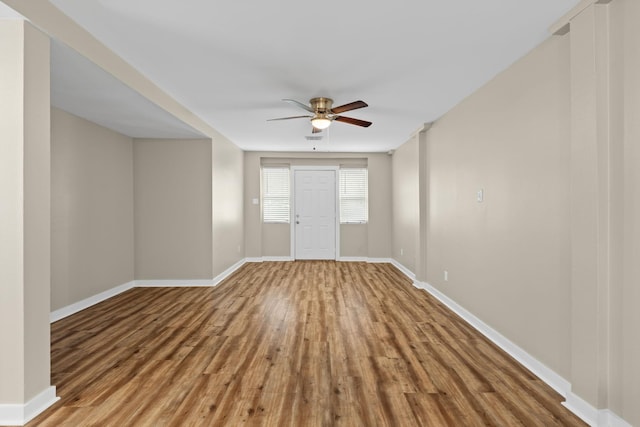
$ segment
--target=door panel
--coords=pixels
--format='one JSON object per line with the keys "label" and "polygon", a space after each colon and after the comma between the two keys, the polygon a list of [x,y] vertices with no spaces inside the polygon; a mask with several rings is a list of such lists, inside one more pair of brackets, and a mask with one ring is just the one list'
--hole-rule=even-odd
{"label": "door panel", "polygon": [[335,259],[336,253],[335,223],[336,219],[336,202],[335,183],[336,175],[334,170],[295,170],[294,175],[294,193],[295,245],[295,259]]}

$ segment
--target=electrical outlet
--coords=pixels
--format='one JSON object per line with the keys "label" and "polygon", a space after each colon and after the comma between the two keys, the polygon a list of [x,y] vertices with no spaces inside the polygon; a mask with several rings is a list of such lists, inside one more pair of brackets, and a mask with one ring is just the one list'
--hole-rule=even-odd
{"label": "electrical outlet", "polygon": [[400,251],[400,255],[403,256],[404,252],[403,248],[401,248]]}
{"label": "electrical outlet", "polygon": [[446,270],[444,270],[444,281],[448,281],[448,271]]}

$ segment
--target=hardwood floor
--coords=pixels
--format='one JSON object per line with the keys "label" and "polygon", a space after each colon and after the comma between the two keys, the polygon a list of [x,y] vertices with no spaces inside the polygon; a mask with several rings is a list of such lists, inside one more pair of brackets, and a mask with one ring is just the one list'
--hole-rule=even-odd
{"label": "hardwood floor", "polygon": [[248,263],[216,288],[137,288],[52,324],[52,379],[61,400],[27,425],[32,426],[191,426],[231,426],[244,425],[283,426],[583,426],[582,422],[562,406],[560,396],[429,295],[413,287],[410,281],[390,264],[340,263],[329,261]]}

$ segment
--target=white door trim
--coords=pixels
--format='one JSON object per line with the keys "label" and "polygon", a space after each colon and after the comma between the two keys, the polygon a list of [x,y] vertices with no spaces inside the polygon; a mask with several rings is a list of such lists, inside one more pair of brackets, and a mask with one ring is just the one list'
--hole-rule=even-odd
{"label": "white door trim", "polygon": [[295,260],[295,205],[295,171],[334,171],[335,175],[335,244],[335,258],[337,261],[340,257],[340,229],[339,206],[339,193],[338,174],[339,166],[291,166],[290,183],[290,199],[293,201],[290,204],[290,250],[291,258]]}

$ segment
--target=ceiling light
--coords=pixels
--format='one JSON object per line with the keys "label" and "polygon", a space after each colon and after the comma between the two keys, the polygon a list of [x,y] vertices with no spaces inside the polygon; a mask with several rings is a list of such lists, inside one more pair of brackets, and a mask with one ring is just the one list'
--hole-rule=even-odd
{"label": "ceiling light", "polygon": [[320,116],[321,117],[315,117],[311,120],[312,126],[316,128],[321,130],[325,129],[329,127],[332,121],[324,117]]}

